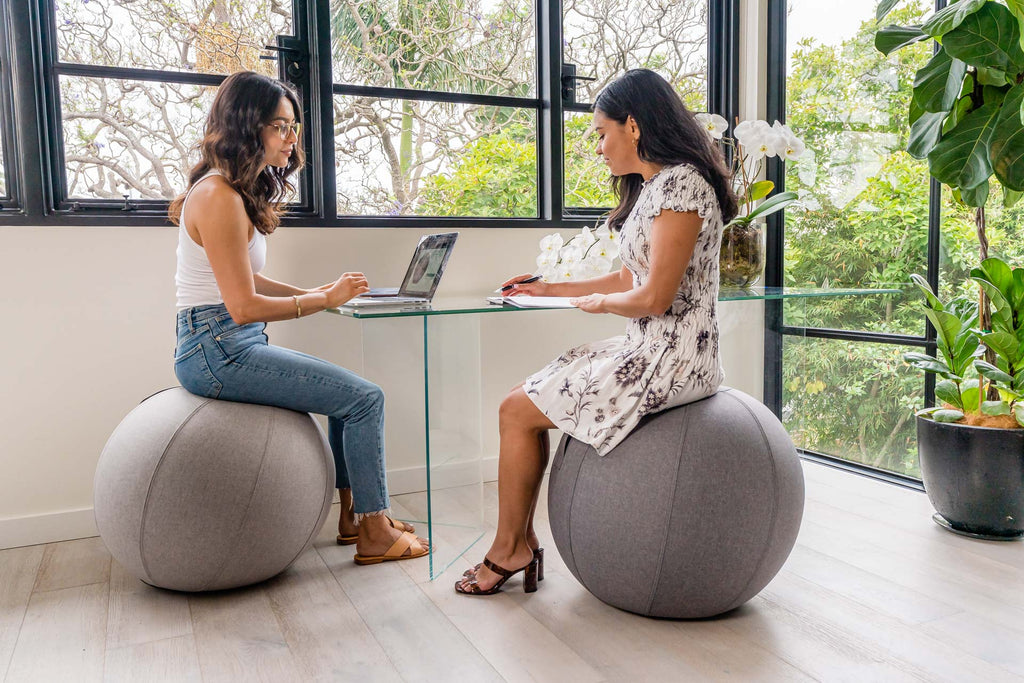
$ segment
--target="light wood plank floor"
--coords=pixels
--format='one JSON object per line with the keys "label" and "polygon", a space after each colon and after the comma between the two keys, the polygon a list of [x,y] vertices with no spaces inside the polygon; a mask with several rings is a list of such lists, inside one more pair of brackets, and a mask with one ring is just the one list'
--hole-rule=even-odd
{"label": "light wood plank floor", "polygon": [[[985,543],[950,535],[930,521],[931,509],[925,495],[806,462],[807,504],[798,544],[781,573],[761,594],[733,613],[716,619],[688,622],[645,619],[604,605],[579,586],[560,561],[544,522],[539,530],[546,545],[547,577],[536,594],[525,595],[517,578],[498,597],[469,599],[454,595],[452,582],[483,553],[487,539],[437,581],[426,581],[426,559],[361,568],[352,563],[353,548],[333,543],[336,510],[311,550],[284,574],[259,586],[217,594],[189,595],[153,590],[122,571],[97,538],[0,551],[0,679],[8,681],[381,681],[754,681],[1024,681],[1024,543]],[[422,516],[423,495],[395,498],[395,514],[413,519]],[[493,525],[497,506],[495,485],[485,487],[487,518]]]}

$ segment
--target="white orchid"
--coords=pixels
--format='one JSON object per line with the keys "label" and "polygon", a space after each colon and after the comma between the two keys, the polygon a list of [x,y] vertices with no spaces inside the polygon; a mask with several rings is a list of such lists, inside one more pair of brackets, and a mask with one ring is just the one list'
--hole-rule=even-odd
{"label": "white orchid", "polygon": [[794,160],[800,157],[805,151],[805,145],[793,132],[788,126],[775,121],[772,128],[776,135],[779,142],[777,149],[777,154],[787,160]]}
{"label": "white orchid", "polygon": [[558,233],[554,233],[546,236],[540,240],[540,248],[543,253],[552,253],[557,254],[562,247],[564,243],[562,236]]}
{"label": "white orchid", "polygon": [[619,238],[618,234],[611,230],[606,221],[596,230],[594,234],[600,242],[616,243],[617,245]]}
{"label": "white orchid", "polygon": [[536,264],[539,270],[543,271],[549,268],[553,268],[558,262],[558,257],[557,253],[549,251],[542,251],[538,256],[536,260]]}
{"label": "white orchid", "polygon": [[619,236],[608,227],[606,222],[595,229],[584,227],[581,232],[564,241],[558,233],[544,237],[540,242],[541,251],[536,260],[537,268],[536,273],[546,282],[559,282],[585,279],[606,274],[612,270],[613,262],[619,252]]}
{"label": "white orchid", "polygon": [[722,138],[728,127],[728,123],[726,119],[718,114],[702,113],[698,113],[695,117],[711,138],[717,140]]}
{"label": "white orchid", "polygon": [[791,192],[774,195],[764,205],[759,205],[759,201],[768,197],[774,188],[772,181],[758,180],[765,159],[778,156],[784,161],[795,161],[807,151],[804,142],[797,137],[789,127],[778,121],[771,124],[763,120],[746,120],[734,126],[733,137],[723,136],[718,143],[722,148],[729,147],[732,151],[732,177],[743,215],[735,217],[731,223],[747,223],[759,216],[764,216],[781,209],[796,199],[796,194]]}

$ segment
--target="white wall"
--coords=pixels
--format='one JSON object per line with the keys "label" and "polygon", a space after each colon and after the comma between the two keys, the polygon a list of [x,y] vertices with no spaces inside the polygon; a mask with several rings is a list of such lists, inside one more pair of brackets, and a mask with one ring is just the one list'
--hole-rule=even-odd
{"label": "white wall", "polygon": [[[3,354],[0,360],[0,548],[94,534],[91,511],[92,479],[97,459],[110,432],[134,405],[157,390],[173,384],[175,230],[171,228],[4,228],[0,263],[0,289],[5,317]],[[484,453],[496,456],[496,407],[507,389],[571,343],[620,333],[624,322],[611,316],[588,316],[575,311],[488,315],[481,326]],[[420,232],[400,229],[290,229],[272,235],[267,275],[305,285],[324,283],[343,270],[362,269],[373,282],[383,285],[399,282]],[[531,269],[542,230],[463,230],[438,296],[487,293],[503,276]],[[300,320],[271,324],[271,340],[355,368],[362,366],[360,322],[325,313]],[[761,322],[759,304],[725,304],[720,313],[728,383],[759,397],[761,384]],[[421,452],[399,446],[409,440],[395,430],[423,418],[395,397],[389,398],[389,470],[410,472],[421,466]],[[408,353],[419,349],[415,336]]]}
{"label": "white wall", "polygon": [[[4,228],[0,254],[0,300],[4,317],[0,382],[0,548],[93,535],[92,479],[98,457],[110,432],[133,406],[155,391],[173,384],[175,230],[171,228]],[[493,459],[497,452],[495,409],[508,389],[570,344],[620,333],[623,320],[566,311],[484,316],[480,331],[483,452]],[[364,270],[375,285],[385,286],[399,282],[420,231],[403,229],[290,229],[283,229],[271,238],[267,275],[306,286],[327,282],[344,270]],[[463,229],[438,295],[483,295],[506,275],[531,270],[542,230]],[[763,375],[763,306],[758,302],[737,302],[720,306],[721,345],[728,384],[761,398]],[[422,409],[412,395],[421,389],[415,381],[403,388],[403,375],[384,376],[382,382],[388,390],[388,461],[393,494],[415,487],[422,464],[422,441],[408,425],[422,425]],[[270,325],[271,340],[357,369],[363,365],[360,324],[329,313]],[[764,46],[766,3],[762,0],[741,0],[741,119],[764,116]],[[418,338],[405,352],[412,355],[418,348]]]}

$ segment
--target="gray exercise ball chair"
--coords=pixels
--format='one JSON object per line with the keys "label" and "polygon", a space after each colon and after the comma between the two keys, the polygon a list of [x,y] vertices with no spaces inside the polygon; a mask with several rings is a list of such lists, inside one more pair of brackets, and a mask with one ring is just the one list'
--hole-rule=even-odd
{"label": "gray exercise ball chair", "polygon": [[758,401],[738,390],[724,387],[714,396],[647,417],[624,441],[601,458],[592,447],[564,435],[552,463],[548,496],[550,526],[558,550],[572,574],[596,597],[613,606],[646,616],[674,618],[710,617],[740,606],[763,589],[781,568],[795,544],[803,512],[804,488],[802,469],[792,441],[777,418]]}
{"label": "gray exercise ball chair", "polygon": [[107,549],[126,570],[148,584],[177,591],[206,591],[233,588],[262,581],[282,572],[309,547],[329,514],[336,479],[333,457],[323,431],[311,415],[280,408],[202,398],[178,386],[150,396],[126,416],[110,436],[98,463],[94,484],[95,521]]}

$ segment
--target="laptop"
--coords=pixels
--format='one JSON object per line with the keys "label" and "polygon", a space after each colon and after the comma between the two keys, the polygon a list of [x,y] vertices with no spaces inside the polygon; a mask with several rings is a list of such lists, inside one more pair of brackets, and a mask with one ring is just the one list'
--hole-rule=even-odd
{"label": "laptop", "polygon": [[458,232],[424,235],[416,247],[401,286],[397,288],[373,288],[368,292],[346,302],[343,307],[362,308],[380,306],[422,306],[430,303],[438,286],[446,265],[454,246]]}

